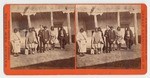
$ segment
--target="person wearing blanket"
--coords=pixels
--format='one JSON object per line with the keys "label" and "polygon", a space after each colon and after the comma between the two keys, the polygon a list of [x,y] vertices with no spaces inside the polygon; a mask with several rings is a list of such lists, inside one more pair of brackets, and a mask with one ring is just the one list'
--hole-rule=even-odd
{"label": "person wearing blanket", "polygon": [[83,28],[82,27],[78,33],[76,39],[77,37],[77,41],[79,48],[78,50],[80,54],[80,56],[84,56],[84,55],[87,51],[86,45],[87,43],[87,35]]}
{"label": "person wearing blanket", "polygon": [[92,36],[92,40],[91,38],[92,42],[92,47],[97,54],[101,53],[103,49],[104,45],[104,40],[103,33],[100,27],[96,28],[95,29],[95,30]]}

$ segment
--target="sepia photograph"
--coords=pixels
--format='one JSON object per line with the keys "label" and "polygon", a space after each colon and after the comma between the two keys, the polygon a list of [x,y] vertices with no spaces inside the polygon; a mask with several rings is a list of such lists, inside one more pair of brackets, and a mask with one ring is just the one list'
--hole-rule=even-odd
{"label": "sepia photograph", "polygon": [[4,6],[4,66],[5,66],[4,70],[5,74],[12,75],[66,75],[92,75],[113,74],[145,74],[147,71],[147,9],[145,4],[98,4],[95,3],[91,4],[9,4]]}
{"label": "sepia photograph", "polygon": [[13,69],[74,69],[75,67],[75,52],[74,54],[75,48],[74,49],[75,44],[75,38],[74,23],[75,17],[74,19],[75,14],[74,9],[75,11],[75,5],[11,5],[10,8],[10,41],[11,45],[10,54],[10,68]]}
{"label": "sepia photograph", "polygon": [[76,18],[77,16],[76,23],[76,27],[77,31],[76,40],[77,64],[77,68],[80,69],[141,69],[141,6],[139,5],[126,5],[128,4],[120,5],[114,5],[108,4],[110,5],[106,5],[102,4],[104,5],[77,5],[76,8]]}

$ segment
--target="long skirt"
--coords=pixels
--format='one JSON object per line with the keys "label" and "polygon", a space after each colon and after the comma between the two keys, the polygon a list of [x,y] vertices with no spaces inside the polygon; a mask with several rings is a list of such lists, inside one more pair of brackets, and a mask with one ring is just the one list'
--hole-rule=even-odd
{"label": "long skirt", "polygon": [[13,49],[13,53],[19,53],[20,51],[21,45],[19,41],[14,41],[16,42],[12,43]]}
{"label": "long skirt", "polygon": [[38,44],[34,43],[31,43],[27,44],[27,45],[29,49],[33,48],[37,48]]}
{"label": "long skirt", "polygon": [[85,53],[87,50],[86,46],[86,42],[84,41],[80,41],[82,42],[78,43],[79,47],[79,52],[81,53]]}
{"label": "long skirt", "polygon": [[93,45],[92,43],[92,48],[95,49],[101,48],[101,50],[104,46],[104,44],[102,43],[94,43]]}

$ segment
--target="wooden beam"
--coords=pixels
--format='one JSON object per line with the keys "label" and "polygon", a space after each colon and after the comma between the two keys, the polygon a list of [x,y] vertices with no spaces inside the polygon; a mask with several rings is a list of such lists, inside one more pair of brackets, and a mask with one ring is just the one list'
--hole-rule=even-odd
{"label": "wooden beam", "polygon": [[70,20],[70,13],[67,13],[67,17],[68,25],[68,33],[69,39],[69,43],[71,43],[71,37],[72,39],[71,34],[71,27],[70,23],[71,25]]}
{"label": "wooden beam", "polygon": [[98,27],[97,19],[97,15],[94,15],[94,19],[95,27]]}
{"label": "wooden beam", "polygon": [[51,17],[50,15],[51,19],[51,26],[54,26],[53,21],[53,11],[51,11]]}
{"label": "wooden beam", "polygon": [[30,15],[27,15],[28,25],[30,29],[31,26],[32,28],[31,23]]}
{"label": "wooden beam", "polygon": [[134,13],[134,26],[135,30],[134,28],[135,38],[135,44],[139,43],[138,42],[138,36],[137,29],[138,31],[137,26],[137,13]]}
{"label": "wooden beam", "polygon": [[120,26],[120,12],[118,10],[117,15],[117,25]]}

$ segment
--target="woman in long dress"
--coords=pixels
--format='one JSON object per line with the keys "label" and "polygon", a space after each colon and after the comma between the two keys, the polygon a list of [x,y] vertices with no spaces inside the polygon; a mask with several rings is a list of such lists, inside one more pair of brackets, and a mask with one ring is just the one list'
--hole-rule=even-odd
{"label": "woman in long dress", "polygon": [[26,40],[26,46],[28,49],[30,54],[34,54],[35,52],[35,47],[37,47],[37,42],[38,44],[37,39],[35,33],[32,28],[29,28],[29,32],[27,33]]}
{"label": "woman in long dress", "polygon": [[32,30],[34,34],[35,38],[35,43],[34,41],[35,45],[34,43],[35,47],[34,45],[34,51],[37,51],[38,46],[39,42],[38,39],[38,35],[34,27],[32,27]]}
{"label": "woman in long dress", "polygon": [[58,44],[57,35],[56,37],[56,32],[54,31],[54,27],[52,26],[50,30],[50,41],[51,49],[53,49],[54,51],[55,45],[57,42]]}
{"label": "woman in long dress", "polygon": [[100,27],[99,28],[95,28],[95,31],[92,36],[92,47],[95,51],[95,52],[99,54],[100,53],[102,52],[104,45],[104,39],[102,31]]}
{"label": "woman in long dress", "polygon": [[86,47],[87,41],[87,37],[86,33],[83,28],[81,28],[77,35],[77,41],[79,48],[78,50],[80,54],[80,56],[84,56],[84,55],[87,51]]}
{"label": "woman in long dress", "polygon": [[117,50],[120,50],[121,48],[121,44],[125,43],[124,42],[122,34],[121,29],[120,27],[117,27],[116,36],[116,38]]}
{"label": "woman in long dress", "polygon": [[19,56],[21,45],[21,39],[20,34],[18,30],[18,29],[15,28],[14,31],[15,32],[11,34],[11,41],[13,49],[13,53],[15,57]]}

